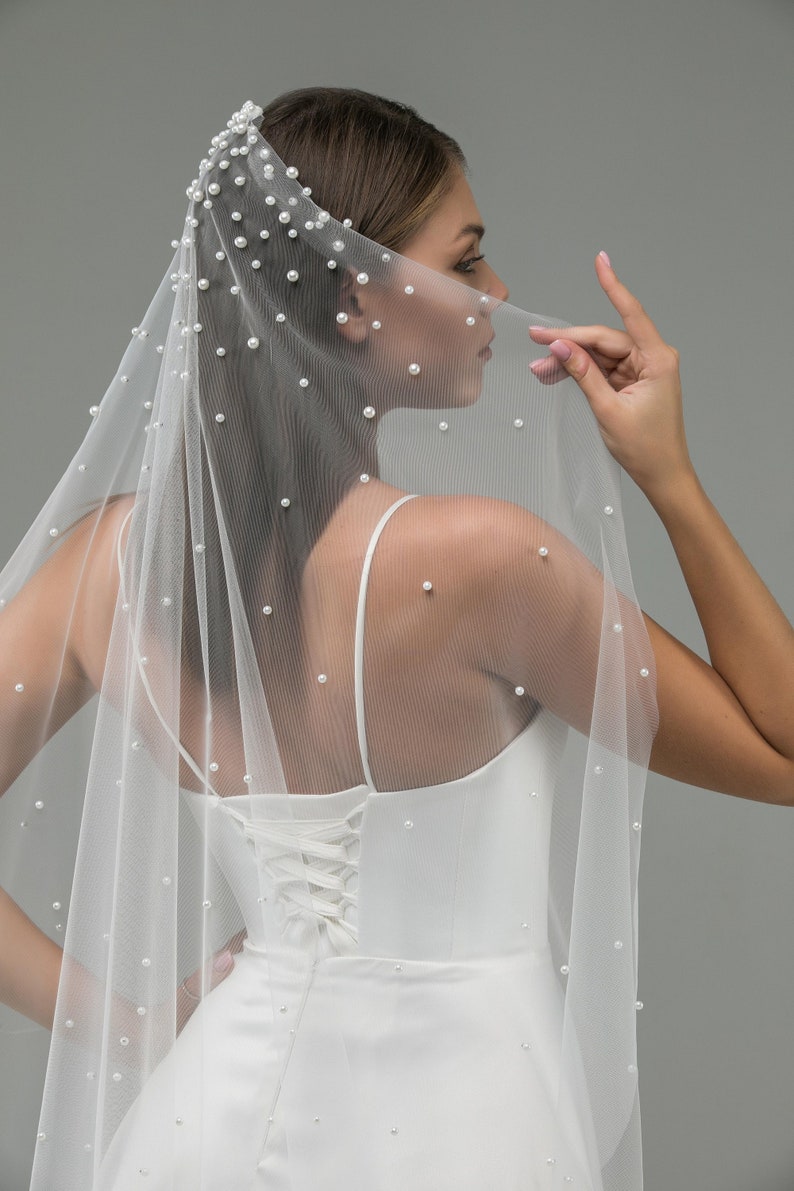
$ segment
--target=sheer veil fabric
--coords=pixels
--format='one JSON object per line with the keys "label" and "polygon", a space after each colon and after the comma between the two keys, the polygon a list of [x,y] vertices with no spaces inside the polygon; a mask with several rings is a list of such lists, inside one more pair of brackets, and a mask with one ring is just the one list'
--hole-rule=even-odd
{"label": "sheer veil fabric", "polygon": [[[490,1185],[475,1166],[484,1154],[504,1186],[637,1191],[642,1185],[636,1041],[637,878],[645,769],[655,726],[654,661],[632,589],[616,468],[573,381],[543,387],[528,368],[543,352],[528,339],[529,323],[547,322],[388,251],[316,205],[296,168],[280,159],[258,131],[263,110],[248,101],[216,138],[188,192],[187,218],[172,259],[73,460],[0,578],[4,744],[12,781],[0,807],[2,884],[65,952],[36,1152],[33,1188],[222,1187],[423,1189]],[[13,651],[15,614],[66,548],[78,553],[74,587],[57,597],[91,620],[80,586],[100,582],[92,551],[112,523],[118,591],[106,660],[80,713],[63,725],[58,703],[71,676],[58,665],[45,711],[26,706],[39,680]],[[241,931],[247,938],[230,977],[211,990],[207,962]],[[184,1029],[176,1008],[181,981],[202,970],[206,993]],[[237,1064],[245,1068],[247,1013],[261,1049],[242,1105],[234,1101]],[[423,1082],[446,1089],[408,1120]],[[469,1183],[454,1165],[472,1146]],[[29,1027],[7,1010],[2,1033]],[[80,823],[73,876],[68,833]]]}

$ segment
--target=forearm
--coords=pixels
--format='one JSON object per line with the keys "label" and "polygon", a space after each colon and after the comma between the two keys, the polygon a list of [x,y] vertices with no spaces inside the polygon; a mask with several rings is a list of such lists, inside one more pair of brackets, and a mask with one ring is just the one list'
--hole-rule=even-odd
{"label": "forearm", "polygon": [[5,891],[0,888],[0,1000],[48,1029],[52,1029],[62,958],[62,950],[37,928]]}
{"label": "forearm", "polygon": [[784,757],[794,760],[794,630],[703,490],[693,470],[685,472],[675,484],[668,484],[658,493],[646,492],[667,530],[704,631],[711,664],[729,686],[759,733]]}

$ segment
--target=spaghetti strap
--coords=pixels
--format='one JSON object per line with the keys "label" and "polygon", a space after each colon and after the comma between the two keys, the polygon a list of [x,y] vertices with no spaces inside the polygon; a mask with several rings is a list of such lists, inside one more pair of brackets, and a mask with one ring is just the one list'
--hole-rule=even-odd
{"label": "spaghetti strap", "polygon": [[369,766],[365,721],[363,679],[364,624],[368,581],[372,561],[377,543],[382,532],[391,516],[401,505],[415,498],[419,494],[409,494],[402,497],[389,507],[377,523],[367,548],[364,560],[359,591],[356,620],[354,670],[356,719],[358,739],[361,761],[366,783],[371,790],[376,789]]}

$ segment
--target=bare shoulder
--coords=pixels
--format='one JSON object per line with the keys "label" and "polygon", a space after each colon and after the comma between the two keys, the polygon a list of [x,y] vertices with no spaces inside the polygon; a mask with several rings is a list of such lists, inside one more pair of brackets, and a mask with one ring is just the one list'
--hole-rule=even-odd
{"label": "bare shoulder", "polygon": [[409,503],[403,511],[406,536],[410,535],[410,545],[420,556],[435,560],[455,573],[459,582],[465,586],[476,586],[491,577],[495,571],[511,568],[528,552],[539,550],[545,541],[557,536],[545,522],[527,510],[508,501],[473,495],[423,497]]}

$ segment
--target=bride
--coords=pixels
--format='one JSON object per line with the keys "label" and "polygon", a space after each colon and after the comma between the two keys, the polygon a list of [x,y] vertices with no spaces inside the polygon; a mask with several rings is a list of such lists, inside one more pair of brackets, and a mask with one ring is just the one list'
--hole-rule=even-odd
{"label": "bride", "polygon": [[[677,356],[601,252],[594,268],[622,326],[563,326],[516,309],[482,253],[483,225],[457,144],[402,105],[357,91],[317,88],[237,111],[201,163],[173,260],[69,469],[0,578],[2,787],[15,812],[3,820],[8,892],[0,894],[0,1000],[54,1032],[31,1185],[36,1188],[340,1189],[567,1188],[638,1191],[642,1183],[636,1055],[637,879],[644,770],[777,806],[794,804],[794,633],[701,488],[686,449]],[[708,665],[638,609],[633,593],[620,508],[618,464],[640,486],[668,531],[707,640]],[[64,750],[83,760],[85,797],[64,948],[50,939],[50,872],[65,844],[47,824],[62,781]]]}

